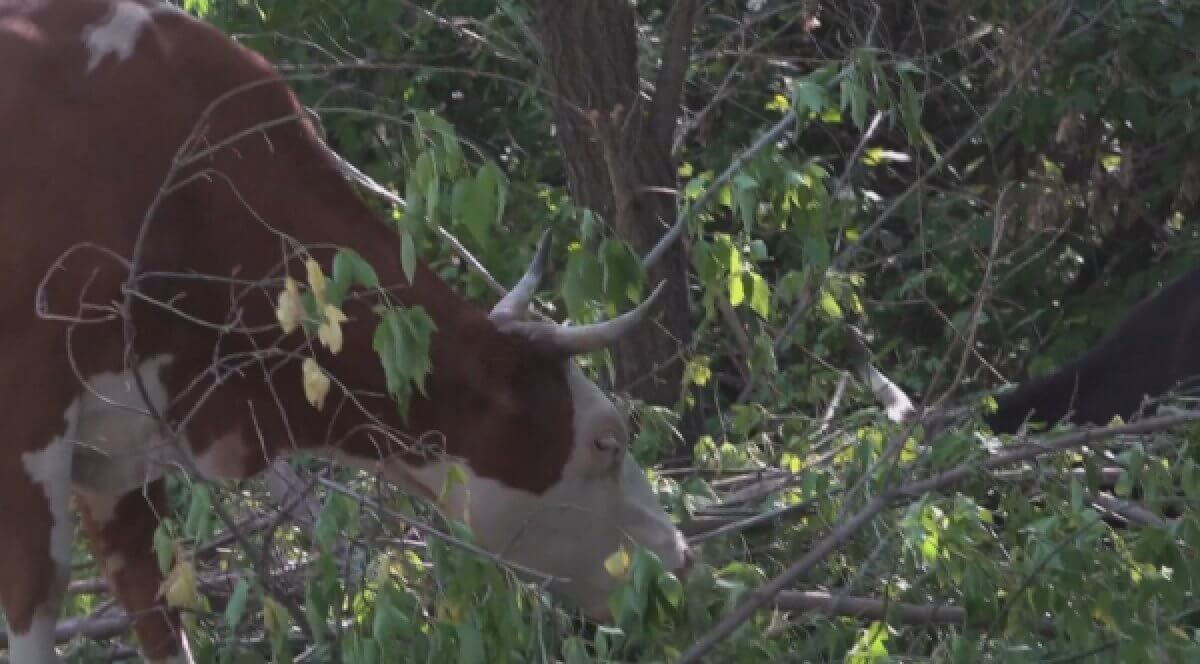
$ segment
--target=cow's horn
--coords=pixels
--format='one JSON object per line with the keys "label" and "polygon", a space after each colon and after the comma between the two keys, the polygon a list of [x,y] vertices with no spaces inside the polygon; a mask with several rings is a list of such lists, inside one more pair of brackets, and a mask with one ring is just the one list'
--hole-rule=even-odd
{"label": "cow's horn", "polygon": [[501,323],[524,320],[528,314],[528,310],[542,278],[548,258],[552,235],[551,231],[547,230],[543,235],[531,264],[523,276],[507,295],[502,298],[493,308],[489,315],[489,319],[497,323]]}
{"label": "cow's horn", "polygon": [[560,350],[571,355],[587,353],[608,347],[627,334],[647,317],[664,289],[665,281],[660,283],[648,297],[635,308],[615,318],[592,324],[577,326],[554,326],[548,335],[553,345]]}

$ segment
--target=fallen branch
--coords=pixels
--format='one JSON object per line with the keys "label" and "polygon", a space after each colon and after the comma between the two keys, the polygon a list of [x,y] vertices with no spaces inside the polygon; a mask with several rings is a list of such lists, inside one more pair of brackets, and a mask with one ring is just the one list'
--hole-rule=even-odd
{"label": "fallen branch", "polygon": [[677,660],[678,664],[696,662],[735,629],[787,588],[794,585],[798,580],[862,529],[890,505],[902,499],[912,500],[998,468],[1081,447],[1119,436],[1159,432],[1184,424],[1200,421],[1200,411],[1152,418],[1127,425],[1102,429],[1087,429],[1062,436],[1044,443],[1035,442],[1018,446],[978,462],[968,462],[928,478],[903,484],[879,493],[858,512],[840,523],[807,554],[776,577],[750,594],[740,606],[699,639]]}
{"label": "fallen branch", "polygon": [[[102,640],[114,638],[130,631],[133,626],[133,619],[127,614],[118,611],[104,612],[98,610],[90,615],[66,619],[58,622],[55,629],[56,644],[66,642],[78,636],[82,636],[90,640]],[[238,572],[222,572],[213,574],[200,574],[198,581],[199,590],[209,596],[226,596],[232,593],[236,585],[244,576]],[[80,593],[106,591],[107,585],[103,579],[89,579],[69,584],[68,592]],[[297,573],[303,570],[299,566],[279,571],[273,578],[278,578],[289,573]],[[7,647],[9,638],[6,630],[0,630],[0,647]]]}
{"label": "fallen branch", "polygon": [[879,620],[886,619],[889,624],[924,625],[962,625],[968,620],[965,608],[943,604],[917,604],[891,601],[874,598],[848,596],[822,591],[782,591],[774,603],[776,608],[787,611],[815,612],[832,616],[840,616]]}
{"label": "fallen branch", "polygon": [[[63,643],[69,641],[78,636],[82,636],[91,640],[102,640],[119,636],[129,631],[132,626],[132,619],[127,615],[123,613],[103,616],[89,616],[61,621],[55,626],[55,643]],[[10,644],[7,630],[0,632],[0,647],[6,647]]]}

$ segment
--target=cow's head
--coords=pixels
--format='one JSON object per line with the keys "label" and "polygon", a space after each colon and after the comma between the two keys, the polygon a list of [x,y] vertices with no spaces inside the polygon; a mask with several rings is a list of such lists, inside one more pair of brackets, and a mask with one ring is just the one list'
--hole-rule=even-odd
{"label": "cow's head", "polygon": [[[422,485],[452,516],[467,520],[478,543],[508,560],[556,578],[550,588],[598,620],[608,617],[608,595],[618,582],[605,571],[604,559],[621,547],[643,546],[658,556],[665,568],[683,576],[691,565],[693,552],[661,506],[646,477],[627,449],[629,434],[625,415],[582,371],[572,357],[608,347],[645,319],[662,287],[634,309],[618,317],[595,324],[571,327],[527,319],[526,314],[543,271],[549,244],[545,237],[526,276],[489,313],[487,324],[499,339],[498,349],[465,349],[463,353],[482,355],[474,382],[486,386],[487,394],[456,394],[445,400],[462,405],[459,412],[442,417],[452,462],[435,463],[415,469],[398,458],[384,463],[385,474]],[[466,483],[447,480],[449,463],[466,470]]]}

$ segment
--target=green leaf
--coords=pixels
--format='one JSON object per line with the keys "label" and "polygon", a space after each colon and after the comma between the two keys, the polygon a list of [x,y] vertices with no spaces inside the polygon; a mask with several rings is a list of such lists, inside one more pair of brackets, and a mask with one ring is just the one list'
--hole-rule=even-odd
{"label": "green leaf", "polygon": [[452,180],[456,178],[462,165],[463,160],[462,156],[461,147],[455,134],[451,126],[446,122],[443,128],[439,128],[442,144],[443,156],[442,165],[447,177]]}
{"label": "green leaf", "polygon": [[831,252],[829,243],[823,232],[813,232],[805,235],[803,239],[803,254],[806,266],[816,271],[821,271],[831,263]]}
{"label": "green leaf", "polygon": [[373,347],[379,356],[383,365],[388,392],[399,404],[403,413],[406,409],[414,386],[424,394],[425,390],[424,382],[432,367],[429,352],[432,335],[438,328],[422,307],[415,306],[410,308],[391,308],[384,311],[373,340]]}
{"label": "green leaf", "polygon": [[770,288],[766,280],[761,275],[756,272],[747,273],[751,283],[750,308],[764,320],[770,319],[770,299],[771,297]]}
{"label": "green leaf", "polygon": [[763,372],[770,374],[774,374],[778,372],[778,366],[774,350],[774,343],[768,335],[761,334],[756,337],[751,357],[749,358],[749,362],[751,370],[756,373]]}
{"label": "green leaf", "polygon": [[250,587],[248,582],[244,577],[238,580],[233,592],[230,597],[224,614],[226,626],[230,629],[235,629],[240,623],[245,612]]}
{"label": "green leaf", "polygon": [[816,83],[806,80],[798,83],[793,92],[793,103],[797,117],[803,119],[809,111],[813,113],[820,114],[825,105],[826,96],[824,88]]}
{"label": "green leaf", "polygon": [[353,249],[343,248],[336,253],[333,262],[331,280],[328,295],[330,302],[339,307],[352,286],[356,285],[366,288],[378,288],[380,283],[374,268]]}
{"label": "green leaf", "polygon": [[192,485],[191,499],[188,513],[184,527],[184,533],[200,542],[205,541],[211,534],[213,526],[212,509],[213,496],[209,486],[202,483],[196,483]]}
{"label": "green leaf", "polygon": [[742,273],[730,275],[728,280],[729,288],[729,302],[734,307],[740,306],[746,299],[745,290],[745,286]]}
{"label": "green leaf", "polygon": [[401,243],[401,266],[407,280],[410,285],[414,282],[417,265],[417,260],[415,244],[413,237],[411,233],[403,233]]}
{"label": "green leaf", "polygon": [[858,639],[845,659],[846,664],[876,664],[887,660],[889,653],[886,647],[888,632],[885,624],[878,622],[874,622],[869,627],[862,630]]}
{"label": "green leaf", "polygon": [[173,567],[175,550],[174,545],[174,540],[169,528],[169,522],[166,520],[161,520],[155,531],[153,539],[153,544],[160,573],[164,575],[168,574]]}
{"label": "green leaf", "polygon": [[604,275],[603,267],[595,254],[587,251],[580,244],[574,243],[568,249],[566,272],[563,281],[563,297],[568,309],[568,313],[572,318],[579,319],[583,318],[587,310],[588,303],[602,298]]}
{"label": "green leaf", "polygon": [[625,300],[636,302],[640,294],[643,277],[641,265],[637,257],[625,243],[614,239],[607,239],[602,245],[600,251],[603,271],[602,288],[608,304],[615,308],[621,307]]}
{"label": "green leaf", "polygon": [[722,275],[722,263],[716,254],[713,244],[699,238],[693,246],[693,265],[698,277],[705,286],[710,288],[718,283]]}
{"label": "green leaf", "polygon": [[840,306],[832,295],[827,291],[822,289],[819,302],[821,310],[829,317],[835,319],[842,319],[844,315]]}
{"label": "green leaf", "polygon": [[426,200],[426,218],[430,227],[434,227],[438,224],[437,216],[437,212],[440,200],[440,184],[436,175],[426,182],[425,202]]}
{"label": "green leaf", "polygon": [[688,383],[703,387],[707,385],[711,379],[712,373],[710,366],[709,367],[710,357],[701,355],[694,357],[688,362],[685,372],[686,379]]}
{"label": "green leaf", "polygon": [[565,664],[590,664],[591,660],[588,655],[587,647],[584,641],[576,636],[570,636],[563,643],[563,655]]}
{"label": "green leaf", "polygon": [[457,632],[459,647],[457,662],[463,664],[480,664],[486,661],[483,638],[478,627],[470,623],[462,623],[457,626]]}
{"label": "green leaf", "polygon": [[209,13],[211,5],[211,0],[184,0],[184,10],[195,14],[200,17],[204,17]]}
{"label": "green leaf", "polygon": [[320,592],[320,579],[311,577],[306,586],[304,615],[311,631],[315,636],[318,642],[323,640],[326,634],[326,625],[325,621],[328,615],[328,602],[323,598],[324,593]]}
{"label": "green leaf", "polygon": [[665,600],[673,607],[678,608],[682,602],[683,596],[683,587],[679,580],[674,575],[664,571],[658,578],[656,585]]}
{"label": "green leaf", "polygon": [[503,191],[500,182],[501,175],[493,163],[487,161],[472,179],[458,182],[462,186],[463,196],[458,215],[460,222],[479,246],[487,246],[494,236],[492,229],[499,220],[500,199]]}

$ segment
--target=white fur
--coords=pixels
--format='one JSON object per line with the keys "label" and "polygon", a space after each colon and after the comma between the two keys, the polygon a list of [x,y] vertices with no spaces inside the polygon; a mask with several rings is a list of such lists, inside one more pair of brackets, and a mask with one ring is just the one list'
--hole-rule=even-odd
{"label": "white fur", "polygon": [[52,519],[50,538],[50,553],[57,566],[62,570],[69,569],[74,526],[69,503],[70,496],[71,444],[65,440],[57,438],[41,451],[23,454],[22,459],[26,472],[32,481],[41,485],[45,493]]}
{"label": "white fur", "polygon": [[85,27],[82,36],[89,53],[87,70],[90,74],[108,55],[116,55],[118,62],[124,61],[133,55],[138,40],[144,28],[152,19],[151,11],[144,6],[131,2],[119,2],[106,17],[99,22]]}
{"label": "white fur", "polygon": [[[164,430],[150,413],[162,414],[169,402],[166,388],[161,379],[161,370],[172,362],[172,356],[165,355],[147,359],[137,369],[154,410],[149,409],[131,372],[103,373],[89,378],[87,386],[71,407],[74,414],[73,438],[75,457],[71,476],[80,497],[86,504],[96,526],[102,528],[109,524],[122,497],[171,471],[183,453],[164,437]],[[125,559],[116,553],[101,562],[108,572],[115,573],[124,567]]]}
{"label": "white fur", "polygon": [[64,588],[69,576],[74,525],[69,503],[72,447],[68,439],[73,434],[76,422],[77,408],[73,406],[65,413],[66,429],[63,437],[56,438],[41,450],[22,455],[23,466],[31,481],[41,486],[45,494],[51,519],[49,542],[50,555],[55,565],[56,578],[52,580],[47,602],[35,611],[29,631],[23,634],[14,632],[10,635],[9,652],[12,663],[55,664],[60,661],[54,647],[54,633]]}
{"label": "white fur", "polygon": [[176,467],[183,454],[178,446],[167,437],[162,425],[150,413],[162,414],[168,405],[169,399],[160,375],[162,369],[172,362],[172,356],[164,355],[145,360],[137,370],[153,409],[147,406],[137,383],[130,371],[100,374],[89,378],[88,384],[73,406],[78,412],[74,440],[76,447],[72,478],[77,487],[99,498],[106,495],[115,498],[142,487],[148,482],[163,476]]}
{"label": "white fur", "polygon": [[[663,510],[646,477],[624,445],[628,437],[623,418],[611,401],[572,362],[568,368],[568,384],[573,400],[575,441],[559,481],[540,495],[507,486],[493,479],[476,476],[463,460],[449,459],[414,468],[397,460],[383,464],[385,477],[428,497],[436,497],[442,510],[450,517],[467,521],[479,545],[511,561],[566,581],[555,585],[555,590],[598,618],[606,617],[608,593],[615,583],[603,567],[604,559],[622,545],[629,549],[630,539],[658,555],[667,569],[678,569],[684,562],[688,544]],[[445,483],[451,462],[465,469],[466,484],[447,488]],[[615,442],[599,450],[594,444],[598,438]],[[335,455],[358,466],[367,465],[340,455]]]}
{"label": "white fur", "polygon": [[13,664],[60,664],[61,661],[54,648],[55,638],[56,615],[38,611],[35,615],[30,630],[24,634],[10,633],[8,650],[9,654],[9,661]]}

